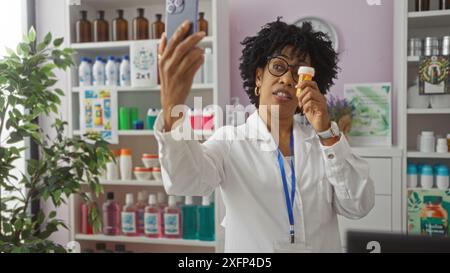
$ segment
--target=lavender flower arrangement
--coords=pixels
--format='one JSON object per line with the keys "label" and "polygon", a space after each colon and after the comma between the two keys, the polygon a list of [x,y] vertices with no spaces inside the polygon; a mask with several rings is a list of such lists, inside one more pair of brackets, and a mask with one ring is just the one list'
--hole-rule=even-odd
{"label": "lavender flower arrangement", "polygon": [[327,100],[327,104],[328,110],[330,117],[330,119],[337,122],[344,116],[348,115],[353,118],[353,113],[354,109],[353,105],[348,102],[345,98],[341,99],[335,96],[331,95],[330,95]]}

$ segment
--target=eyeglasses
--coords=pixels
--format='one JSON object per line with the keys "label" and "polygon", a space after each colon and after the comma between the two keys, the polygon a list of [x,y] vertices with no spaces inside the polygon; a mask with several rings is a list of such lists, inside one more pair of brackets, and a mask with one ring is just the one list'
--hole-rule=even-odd
{"label": "eyeglasses", "polygon": [[278,57],[269,57],[268,60],[268,69],[269,73],[276,77],[280,77],[290,70],[291,72],[292,77],[295,82],[298,83],[299,77],[298,73],[299,65],[290,65],[285,59]]}

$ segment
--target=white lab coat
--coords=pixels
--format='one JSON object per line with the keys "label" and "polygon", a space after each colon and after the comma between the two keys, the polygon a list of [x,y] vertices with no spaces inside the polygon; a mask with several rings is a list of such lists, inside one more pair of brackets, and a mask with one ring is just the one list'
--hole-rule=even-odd
{"label": "white lab coat", "polygon": [[[289,239],[289,223],[275,141],[257,112],[250,116],[245,124],[237,127],[221,127],[204,145],[196,141],[176,140],[168,133],[163,133],[164,123],[161,113],[157,119],[155,129],[155,135],[159,145],[159,153],[164,186],[168,194],[186,196],[205,196],[211,194],[216,188],[220,187],[226,211],[224,223],[225,231],[225,252],[275,252],[274,246],[278,243],[286,243]],[[296,181],[296,190],[294,210],[296,241],[302,242],[315,252],[341,252],[341,245],[338,227],[337,214],[353,219],[358,219],[368,214],[374,205],[374,185],[369,176],[369,168],[367,162],[354,154],[344,136],[332,147],[323,146],[313,129],[301,125],[296,118],[294,125],[294,145]],[[289,187],[291,174],[290,168],[285,165]]]}

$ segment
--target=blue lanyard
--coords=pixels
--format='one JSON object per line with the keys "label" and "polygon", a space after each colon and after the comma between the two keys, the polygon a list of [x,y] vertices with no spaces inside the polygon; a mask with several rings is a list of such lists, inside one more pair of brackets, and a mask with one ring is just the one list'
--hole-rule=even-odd
{"label": "blue lanyard", "polygon": [[[290,240],[291,244],[295,244],[295,238],[294,221],[293,210],[295,198],[296,184],[296,179],[294,166],[293,159],[291,159],[290,164],[292,174],[291,177],[292,184],[291,189],[291,197],[289,194],[286,176],[283,160],[283,156],[278,148],[278,161],[281,173],[282,178],[286,204],[288,212],[290,227]],[[293,131],[290,137],[290,144],[291,156],[294,157],[294,150],[293,148],[294,144]]]}

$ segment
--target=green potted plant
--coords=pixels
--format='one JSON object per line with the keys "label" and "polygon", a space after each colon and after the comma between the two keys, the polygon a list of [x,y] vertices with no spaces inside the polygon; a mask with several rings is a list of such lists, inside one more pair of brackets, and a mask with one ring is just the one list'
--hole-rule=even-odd
{"label": "green potted plant", "polygon": [[[52,39],[51,33],[47,34],[41,43],[36,43],[36,34],[33,27],[14,51],[7,49],[7,56],[0,60],[0,134],[5,138],[0,140],[0,252],[66,252],[65,248],[48,239],[50,235],[61,228],[67,228],[63,221],[57,218],[57,211],[46,213],[41,210],[32,215],[29,211],[31,203],[41,200],[50,201],[57,209],[70,196],[78,194],[87,201],[87,196],[81,191],[82,183],[87,183],[97,196],[103,191],[98,178],[104,170],[107,162],[114,160],[106,142],[95,135],[86,135],[84,140],[80,137],[68,138],[63,132],[68,123],[56,117],[51,127],[53,136],[49,137],[35,122],[38,117],[57,114],[61,96],[65,93],[54,86],[57,82],[54,71],[58,69],[66,70],[73,65],[72,58],[73,50],[69,48],[61,48],[64,39]],[[18,174],[13,164],[22,157],[27,148],[18,146],[27,138],[37,146],[39,153],[39,159],[27,159],[25,171]],[[94,209],[90,214],[90,221],[96,231],[102,227],[98,211]]]}

